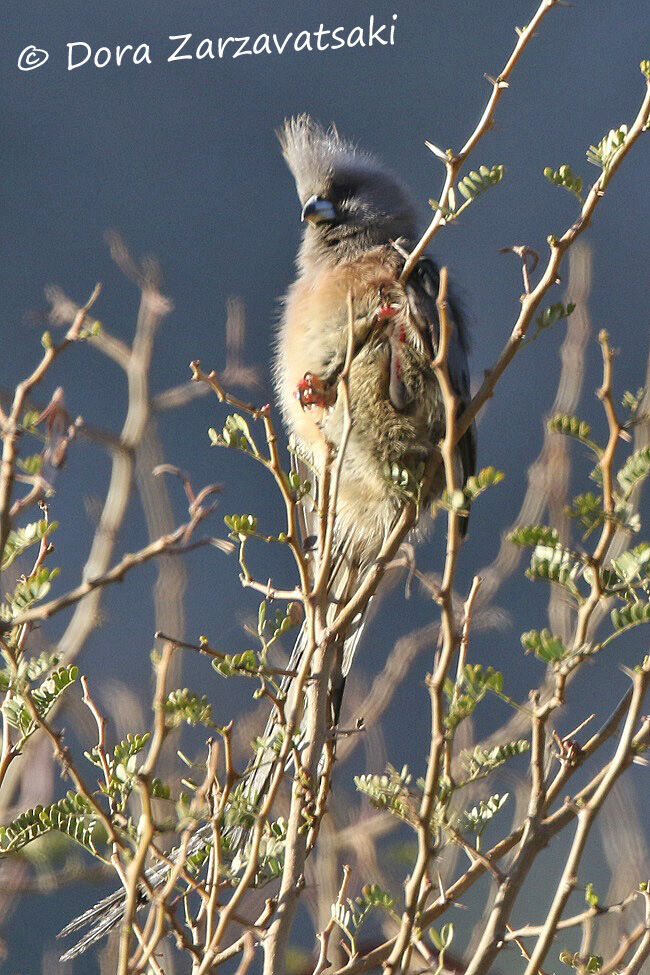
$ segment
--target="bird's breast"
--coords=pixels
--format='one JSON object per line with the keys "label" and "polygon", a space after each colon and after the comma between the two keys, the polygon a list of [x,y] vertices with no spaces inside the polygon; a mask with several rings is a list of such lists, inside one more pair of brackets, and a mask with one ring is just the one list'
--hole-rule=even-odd
{"label": "bird's breast", "polygon": [[[385,249],[381,260],[375,256],[300,278],[288,292],[278,340],[275,369],[277,390],[285,422],[305,453],[313,457],[317,465],[324,455],[326,443],[340,444],[345,412],[340,394],[331,405],[312,405],[305,408],[295,394],[307,372],[325,382],[334,368],[343,366],[349,331],[349,301],[352,297],[352,322],[356,348],[348,379],[352,430],[347,446],[340,488],[340,511],[368,511],[368,518],[390,522],[399,496],[387,473],[393,466],[408,466],[427,456],[432,448],[431,436],[441,409],[438,388],[419,332],[411,317],[405,293],[397,278],[397,266],[391,257],[387,264]],[[397,375],[406,392],[403,409],[398,409],[390,394],[391,376]]]}

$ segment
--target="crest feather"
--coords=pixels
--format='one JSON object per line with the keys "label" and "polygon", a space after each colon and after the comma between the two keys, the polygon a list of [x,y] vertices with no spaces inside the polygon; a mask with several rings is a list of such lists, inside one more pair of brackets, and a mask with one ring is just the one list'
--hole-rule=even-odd
{"label": "crest feather", "polygon": [[326,129],[306,113],[286,120],[277,133],[283,155],[296,182],[301,199],[320,189],[325,189],[335,172],[357,169],[366,170],[377,164],[370,154],[359,150],[353,143],[342,138],[333,124]]}

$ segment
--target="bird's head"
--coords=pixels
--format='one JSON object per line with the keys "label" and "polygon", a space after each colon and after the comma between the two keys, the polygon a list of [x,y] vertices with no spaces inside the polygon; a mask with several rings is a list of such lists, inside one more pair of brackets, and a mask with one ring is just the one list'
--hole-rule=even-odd
{"label": "bird's head", "polygon": [[315,261],[333,263],[357,256],[372,247],[400,239],[411,242],[415,237],[415,217],[411,203],[399,180],[381,166],[374,157],[341,138],[335,128],[324,129],[306,114],[286,121],[279,134],[283,154],[296,183],[302,219],[307,224],[298,262],[304,267]]}

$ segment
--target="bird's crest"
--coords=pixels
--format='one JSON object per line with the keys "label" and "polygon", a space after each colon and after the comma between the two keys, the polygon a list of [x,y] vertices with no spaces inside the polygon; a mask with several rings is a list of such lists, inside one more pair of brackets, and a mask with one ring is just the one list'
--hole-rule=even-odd
{"label": "bird's crest", "polygon": [[370,154],[358,149],[353,143],[342,138],[333,124],[327,130],[306,113],[286,120],[277,133],[283,154],[289,168],[294,177],[301,198],[326,187],[335,173],[353,170],[368,170],[377,164]]}

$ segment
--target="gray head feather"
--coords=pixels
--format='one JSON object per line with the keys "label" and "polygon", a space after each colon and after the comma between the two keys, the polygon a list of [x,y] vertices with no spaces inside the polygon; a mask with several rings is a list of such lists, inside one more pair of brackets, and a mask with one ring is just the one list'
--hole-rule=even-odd
{"label": "gray head feather", "polygon": [[314,196],[332,202],[337,214],[336,220],[307,224],[299,258],[301,267],[324,260],[331,263],[354,257],[375,246],[399,239],[409,242],[415,240],[416,222],[411,201],[398,179],[388,171],[370,154],[360,150],[339,135],[334,125],[326,130],[306,114],[286,121],[278,134],[284,157],[294,177],[301,206]]}

